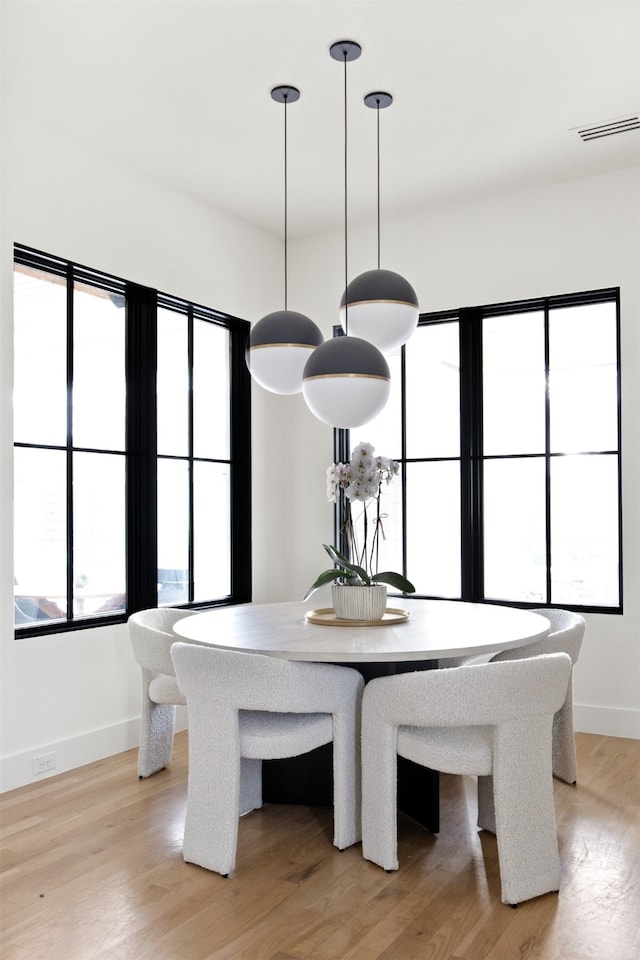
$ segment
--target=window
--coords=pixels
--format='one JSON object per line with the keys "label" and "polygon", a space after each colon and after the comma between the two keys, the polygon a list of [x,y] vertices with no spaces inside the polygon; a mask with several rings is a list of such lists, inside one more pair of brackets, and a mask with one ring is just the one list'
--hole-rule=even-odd
{"label": "window", "polygon": [[[386,568],[406,570],[418,595],[622,612],[621,563],[619,290],[613,289],[422,316],[418,330],[397,356],[391,356],[392,396],[385,410],[352,439],[373,442],[378,453],[400,460],[402,481],[384,493],[389,516],[384,562]],[[353,444],[344,434],[338,441],[343,450]]]}
{"label": "window", "polygon": [[123,620],[133,611],[157,605],[209,605],[250,600],[250,381],[244,358],[248,323],[22,247],[16,247],[14,280],[15,624],[21,636]]}

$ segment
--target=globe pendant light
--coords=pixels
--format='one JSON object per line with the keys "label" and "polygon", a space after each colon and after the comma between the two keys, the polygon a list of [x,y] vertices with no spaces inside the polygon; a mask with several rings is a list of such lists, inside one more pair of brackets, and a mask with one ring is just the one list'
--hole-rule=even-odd
{"label": "globe pendant light", "polygon": [[284,104],[284,200],[285,308],[266,315],[251,328],[246,355],[247,364],[254,380],[266,389],[276,394],[289,395],[301,392],[303,370],[308,359],[323,339],[320,329],[310,318],[287,308],[287,150],[287,104],[298,100],[301,92],[296,88],[285,84],[271,89],[271,99]]}
{"label": "globe pendant light", "polygon": [[[390,371],[384,356],[373,344],[359,337],[349,336],[349,312],[345,309],[344,329],[346,335],[326,341],[318,347],[306,362],[303,375],[303,394],[308,407],[317,418],[333,427],[342,428],[357,427],[372,420],[385,406],[390,392]],[[347,62],[359,58],[361,46],[352,40],[335,42],[330,48],[332,58],[344,62],[344,158],[345,180],[344,220],[345,258],[345,286],[348,278],[348,267],[347,142]]]}
{"label": "globe pendant light", "polygon": [[340,336],[323,343],[307,361],[304,372],[303,393],[308,407],[317,418],[334,427],[347,428],[360,426],[368,422],[384,408],[390,392],[390,369],[382,353],[372,344],[360,338],[349,336]]}
{"label": "globe pendant light", "polygon": [[390,353],[398,349],[414,332],[418,323],[419,309],[415,291],[409,282],[396,272],[380,269],[380,110],[390,106],[393,101],[391,94],[384,92],[373,92],[364,97],[364,103],[377,112],[377,269],[368,271],[358,276],[347,285],[341,301],[341,320],[344,324],[348,310],[351,332],[357,336],[367,339],[385,353]]}

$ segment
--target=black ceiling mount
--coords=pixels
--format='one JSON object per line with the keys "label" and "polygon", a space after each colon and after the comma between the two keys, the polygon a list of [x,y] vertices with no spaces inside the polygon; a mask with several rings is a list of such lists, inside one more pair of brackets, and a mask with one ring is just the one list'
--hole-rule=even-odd
{"label": "black ceiling mount", "polygon": [[367,94],[364,98],[364,102],[366,106],[374,109],[381,108],[379,109],[385,108],[391,105],[393,101],[392,95],[386,92],[379,91]]}
{"label": "black ceiling mount", "polygon": [[330,52],[332,58],[339,61],[353,61],[360,57],[362,50],[361,46],[357,42],[349,40],[342,40],[331,45]]}
{"label": "black ceiling mount", "polygon": [[275,87],[271,91],[271,96],[273,100],[279,103],[292,103],[297,101],[300,97],[300,90],[294,86],[288,85],[280,85]]}

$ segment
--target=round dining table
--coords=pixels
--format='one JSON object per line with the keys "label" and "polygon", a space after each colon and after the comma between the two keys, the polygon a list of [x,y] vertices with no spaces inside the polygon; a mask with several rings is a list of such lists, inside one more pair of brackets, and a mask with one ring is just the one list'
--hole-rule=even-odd
{"label": "round dining table", "polygon": [[[338,620],[331,608],[314,607],[308,602],[253,603],[220,607],[187,616],[173,624],[176,637],[228,650],[279,657],[292,660],[335,663],[359,669],[366,682],[373,678],[412,671],[438,668],[440,661],[513,649],[545,637],[550,631],[550,621],[538,613],[500,605],[444,600],[402,598],[390,598],[384,618],[373,623]],[[331,743],[302,757],[285,760],[272,760],[263,765],[263,799],[268,802],[314,804],[332,803]],[[398,756],[398,808],[435,834],[439,829],[438,774]]]}
{"label": "round dining table", "polygon": [[551,628],[548,619],[537,613],[500,605],[441,600],[390,598],[383,620],[372,622],[338,620],[330,608],[315,608],[307,601],[259,604],[254,603],[220,607],[186,617],[175,624],[174,632],[182,638],[231,650],[262,654],[294,660],[356,664],[437,661],[444,658],[493,653],[520,646],[545,637]]}

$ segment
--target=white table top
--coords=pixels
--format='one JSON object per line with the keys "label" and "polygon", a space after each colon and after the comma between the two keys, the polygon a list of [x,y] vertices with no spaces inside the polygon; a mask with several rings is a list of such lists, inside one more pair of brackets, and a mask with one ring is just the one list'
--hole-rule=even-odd
{"label": "white table top", "polygon": [[499,651],[520,646],[546,636],[550,628],[550,622],[541,615],[510,607],[443,600],[391,599],[388,606],[407,610],[411,616],[406,622],[368,626],[319,625],[305,621],[305,612],[314,609],[309,602],[233,605],[192,615],[178,621],[173,628],[177,636],[225,649],[258,653],[294,660],[341,663],[427,660]]}

